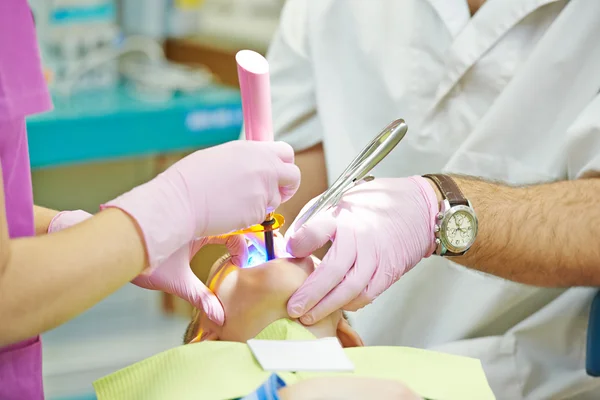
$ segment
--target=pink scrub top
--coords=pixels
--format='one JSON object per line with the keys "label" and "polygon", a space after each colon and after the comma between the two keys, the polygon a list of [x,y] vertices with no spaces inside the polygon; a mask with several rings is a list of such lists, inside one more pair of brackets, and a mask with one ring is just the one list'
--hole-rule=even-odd
{"label": "pink scrub top", "polygon": [[[26,0],[0,0],[0,162],[2,169],[6,214],[10,238],[34,236],[33,202],[25,116],[51,109],[51,101],[44,78],[35,34],[33,17]],[[43,399],[41,343],[39,336],[0,349],[0,399]],[[3,321],[4,326],[10,328],[11,321]]]}

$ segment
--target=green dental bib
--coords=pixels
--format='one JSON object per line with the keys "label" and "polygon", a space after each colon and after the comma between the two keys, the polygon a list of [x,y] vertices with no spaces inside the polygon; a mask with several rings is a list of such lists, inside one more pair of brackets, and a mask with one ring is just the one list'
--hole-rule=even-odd
{"label": "green dental bib", "polygon": [[[181,346],[154,356],[111,374],[93,383],[99,400],[156,400],[173,399],[184,400],[191,399],[214,400],[233,399],[243,397],[258,388],[272,374],[262,369],[245,343],[212,341]],[[346,353],[355,365],[355,373],[277,373],[289,385],[307,378],[321,376],[348,375],[397,380],[404,383],[421,396],[437,400],[494,400],[479,360],[406,347],[362,347],[345,349]],[[270,340],[314,340],[315,336],[298,323],[285,319],[273,322],[257,335],[255,339]]]}

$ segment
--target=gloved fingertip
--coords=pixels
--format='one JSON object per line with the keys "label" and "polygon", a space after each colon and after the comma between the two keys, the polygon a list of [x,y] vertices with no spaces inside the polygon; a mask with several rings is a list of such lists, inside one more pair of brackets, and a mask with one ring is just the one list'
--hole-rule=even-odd
{"label": "gloved fingertip", "polygon": [[207,317],[213,322],[220,326],[224,325],[224,319],[225,317],[223,308],[219,301],[215,298],[208,301],[209,304],[205,304],[204,306]]}
{"label": "gloved fingertip", "polygon": [[318,249],[322,247],[334,237],[337,229],[336,220],[329,212],[321,215],[318,215],[311,221],[304,225],[297,227],[293,224],[290,230],[295,230],[291,233],[286,235],[288,251],[293,255],[297,257],[307,257]]}
{"label": "gloved fingertip", "polygon": [[140,274],[131,281],[131,283],[139,287],[151,290],[154,290],[155,288],[151,281],[149,276],[142,274]]}
{"label": "gloved fingertip", "polygon": [[288,305],[288,313],[290,317],[295,319],[300,317],[302,316],[304,312],[304,308],[299,304],[290,304],[292,305]]}
{"label": "gloved fingertip", "polygon": [[302,258],[310,256],[312,252],[310,247],[306,245],[306,241],[301,237],[293,233],[287,240],[286,248],[287,252],[295,257]]}
{"label": "gloved fingertip", "polygon": [[289,241],[286,244],[285,248],[286,252],[292,255],[293,256],[295,256],[294,252],[293,245],[291,245]]}
{"label": "gloved fingertip", "polygon": [[224,310],[221,303],[214,293],[198,280],[197,279],[196,290],[197,295],[193,296],[190,303],[197,308],[203,311],[210,320],[221,326],[224,322]]}
{"label": "gloved fingertip", "polygon": [[283,203],[287,202],[288,200],[294,196],[298,189],[298,186],[283,186],[285,187],[281,187],[280,191],[281,201]]}
{"label": "gloved fingertip", "polygon": [[221,312],[215,312],[210,316],[209,317],[210,320],[219,326],[223,326],[224,324],[224,313],[221,308],[220,311]]}
{"label": "gloved fingertip", "polygon": [[314,317],[310,314],[307,314],[300,317],[300,322],[304,325],[311,325],[315,323],[315,321]]}

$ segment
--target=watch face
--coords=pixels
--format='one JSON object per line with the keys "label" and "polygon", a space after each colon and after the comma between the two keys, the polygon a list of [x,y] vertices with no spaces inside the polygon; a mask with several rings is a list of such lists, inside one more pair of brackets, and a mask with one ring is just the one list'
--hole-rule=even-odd
{"label": "watch face", "polygon": [[444,225],[444,241],[447,248],[453,252],[461,252],[469,248],[474,241],[476,235],[477,223],[473,214],[466,210],[458,210],[450,215],[449,215]]}

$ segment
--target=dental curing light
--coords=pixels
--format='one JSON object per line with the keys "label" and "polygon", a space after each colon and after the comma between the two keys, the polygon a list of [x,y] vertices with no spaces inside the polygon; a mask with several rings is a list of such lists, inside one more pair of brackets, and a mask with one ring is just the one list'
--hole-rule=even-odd
{"label": "dental curing light", "polygon": [[[236,55],[237,69],[242,101],[245,136],[247,140],[268,141],[274,141],[272,123],[269,66],[267,60],[261,55],[251,50],[241,50]],[[264,228],[265,247],[268,260],[275,259],[273,231],[270,227],[276,222],[273,211],[266,216],[262,224]]]}

